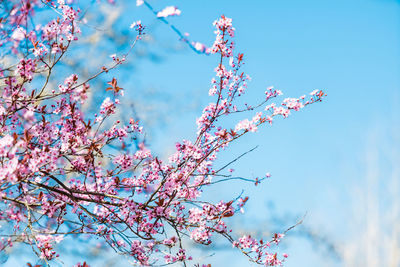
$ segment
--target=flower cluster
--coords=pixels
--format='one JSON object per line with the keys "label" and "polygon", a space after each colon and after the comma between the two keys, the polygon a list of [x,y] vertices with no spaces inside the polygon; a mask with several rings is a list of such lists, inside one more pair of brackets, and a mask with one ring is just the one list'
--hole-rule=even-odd
{"label": "flower cluster", "polygon": [[181,12],[177,7],[173,6],[169,6],[167,7],[166,7],[162,10],[157,13],[157,17],[161,18],[165,18],[169,16],[178,16],[182,13]]}
{"label": "flower cluster", "polygon": [[[216,76],[212,81],[209,93],[215,100],[205,107],[201,116],[197,120],[198,131],[194,140],[183,140],[177,143],[175,151],[166,159],[159,158],[144,142],[131,145],[143,132],[139,122],[132,119],[125,123],[113,119],[120,103],[116,96],[122,96],[122,88],[118,86],[116,78],[103,87],[107,95],[98,108],[99,114],[85,112],[82,105],[95,78],[111,69],[102,66],[100,72],[86,79],[76,74],[68,75],[55,91],[49,81],[53,74],[53,68],[62,58],[72,41],[76,41],[80,31],[77,24],[79,10],[61,1],[23,1],[24,5],[12,7],[7,26],[0,29],[2,36],[7,36],[14,27],[13,33],[4,39],[11,43],[7,46],[18,57],[16,67],[3,68],[4,83],[0,100],[0,194],[1,200],[0,221],[10,226],[10,238],[0,240],[0,250],[12,246],[13,242],[29,243],[41,258],[51,260],[59,255],[54,251],[54,244],[73,234],[100,237],[114,249],[133,258],[136,264],[145,265],[192,261],[188,251],[183,248],[185,239],[207,245],[212,243],[214,235],[221,235],[257,263],[272,266],[281,264],[277,255],[269,252],[270,245],[279,243],[281,235],[275,235],[270,243],[247,236],[236,239],[225,220],[241,211],[249,198],[239,198],[227,201],[214,202],[201,200],[203,191],[217,182],[222,182],[219,178],[224,170],[216,168],[214,163],[219,152],[244,135],[271,121],[274,116],[280,115],[284,117],[312,103],[320,101],[324,95],[322,91],[313,91],[310,100],[287,98],[279,105],[272,104],[266,107],[269,116],[257,111],[251,118],[239,121],[233,129],[226,127],[218,118],[235,113],[253,111],[281,93],[269,87],[266,92],[266,98],[257,105],[240,107],[236,99],[244,94],[250,77],[239,70],[244,62],[244,54],[234,54],[234,31],[232,20],[223,16],[214,22],[216,29],[216,40],[210,49],[211,53],[219,55],[219,62],[215,70]],[[23,28],[37,9],[49,7],[57,11],[60,16],[44,25],[29,32]],[[179,15],[180,11],[169,7],[160,12],[159,17]],[[145,28],[139,21],[132,26],[141,34]],[[24,40],[31,45],[26,53],[22,53]],[[125,62],[115,57],[114,67]],[[136,1],[139,6],[144,1]],[[89,266],[85,263],[76,266]],[[39,74],[44,74],[44,81]]]}
{"label": "flower cluster", "polygon": [[130,28],[136,30],[138,32],[139,36],[144,34],[145,26],[142,24],[141,20],[140,20],[133,22],[130,26]]}
{"label": "flower cluster", "polygon": [[41,258],[49,260],[57,256],[55,251],[53,249],[53,243],[59,243],[63,238],[63,236],[42,235],[41,235],[36,235],[35,237],[37,244],[37,245],[41,252]]}

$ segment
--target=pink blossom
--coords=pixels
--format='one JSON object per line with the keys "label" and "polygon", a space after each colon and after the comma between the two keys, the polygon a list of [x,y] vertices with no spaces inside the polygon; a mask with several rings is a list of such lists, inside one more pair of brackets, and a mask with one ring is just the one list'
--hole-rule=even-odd
{"label": "pink blossom", "polygon": [[242,130],[254,132],[257,131],[257,127],[255,123],[252,121],[248,121],[250,120],[246,119],[241,121],[235,126],[235,130],[236,132]]}
{"label": "pink blossom", "polygon": [[157,17],[161,18],[165,18],[169,16],[178,16],[182,13],[181,12],[177,7],[173,6],[167,6],[162,10],[157,13]]}
{"label": "pink blossom", "polygon": [[142,23],[141,20],[140,20],[133,22],[130,26],[130,28],[135,30],[137,31],[139,35],[143,35],[144,33],[145,27]]}
{"label": "pink blossom", "polygon": [[17,41],[20,41],[24,39],[26,35],[26,30],[23,28],[18,26],[14,31],[11,36],[11,38],[12,38]]}
{"label": "pink blossom", "polygon": [[108,96],[103,102],[101,105],[100,109],[100,114],[105,114],[107,115],[115,113],[115,104]]}
{"label": "pink blossom", "polygon": [[196,50],[200,52],[201,53],[206,53],[206,54],[210,53],[210,49],[205,45],[203,43],[197,42],[193,42],[192,44]]}
{"label": "pink blossom", "polygon": [[[141,25],[141,20],[139,20],[134,22],[130,25],[130,27],[131,29],[139,25]],[[112,57],[115,57],[115,53],[114,56]]]}
{"label": "pink blossom", "polygon": [[36,67],[36,61],[32,59],[21,59],[17,67],[16,73],[28,81],[30,81],[33,79],[33,75]]}

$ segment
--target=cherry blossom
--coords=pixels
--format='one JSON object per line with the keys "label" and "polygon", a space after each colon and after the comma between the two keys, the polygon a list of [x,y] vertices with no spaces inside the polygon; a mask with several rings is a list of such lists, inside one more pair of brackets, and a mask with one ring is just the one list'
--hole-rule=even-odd
{"label": "cherry blossom", "polygon": [[162,10],[157,13],[157,17],[161,18],[165,18],[171,16],[178,16],[182,13],[181,12],[177,7],[173,6],[167,6]]}
{"label": "cherry blossom", "polygon": [[[48,261],[59,257],[54,244],[61,243],[72,235],[99,238],[119,253],[126,255],[137,265],[168,264],[195,260],[185,246],[186,241],[207,245],[213,243],[215,235],[221,236],[255,263],[270,266],[281,265],[281,256],[271,252],[270,247],[279,243],[284,234],[274,234],[269,242],[249,235],[235,236],[226,219],[243,212],[249,197],[240,197],[214,202],[203,198],[203,192],[219,182],[229,182],[233,171],[225,172],[225,168],[218,168],[215,163],[220,153],[243,136],[269,124],[277,116],[287,117],[312,103],[320,102],[325,95],[321,90],[313,91],[309,97],[286,98],[279,104],[269,102],[283,93],[270,87],[257,105],[242,104],[238,99],[246,93],[250,77],[241,70],[245,54],[235,52],[233,19],[222,16],[214,22],[216,38],[210,49],[199,43],[194,44],[197,50],[206,51],[216,57],[215,77],[211,81],[209,92],[211,100],[197,120],[197,135],[191,140],[181,140],[176,143],[174,151],[165,159],[159,156],[144,141],[132,146],[133,140],[145,136],[140,122],[132,118],[126,124],[115,118],[124,92],[116,77],[102,86],[106,96],[95,108],[97,115],[84,110],[83,104],[96,78],[114,69],[125,62],[126,56],[113,56],[111,65],[98,66],[99,71],[88,78],[68,73],[54,85],[48,82],[54,75],[54,66],[60,63],[73,42],[79,44],[80,32],[78,20],[80,12],[76,5],[61,1],[23,1],[24,5],[12,5],[8,19],[0,30],[2,48],[12,53],[15,62],[9,66],[1,66],[3,81],[0,103],[0,195],[1,201],[0,220],[7,229],[7,237],[0,240],[1,251],[19,242],[29,244],[38,257]],[[42,26],[26,27],[40,10],[52,10],[55,16]],[[236,121],[234,128],[228,127],[220,118],[237,113],[247,114],[248,118]],[[130,26],[137,31],[137,36],[131,47],[132,50],[146,27],[138,20]],[[169,6],[156,15],[162,18],[182,13],[175,7]],[[260,179],[246,179],[258,185]],[[75,266],[89,266],[86,262]],[[138,6],[146,2],[136,1]]]}

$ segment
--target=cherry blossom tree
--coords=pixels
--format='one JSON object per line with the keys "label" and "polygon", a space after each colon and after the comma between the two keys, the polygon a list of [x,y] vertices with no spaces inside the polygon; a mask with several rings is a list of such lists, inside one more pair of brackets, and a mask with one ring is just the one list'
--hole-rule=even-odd
{"label": "cherry blossom tree", "polygon": [[[242,210],[249,197],[242,196],[226,201],[213,202],[202,197],[202,191],[211,190],[214,184],[239,179],[257,184],[264,180],[233,177],[225,172],[230,163],[219,169],[213,165],[220,151],[228,149],[230,144],[272,123],[274,118],[280,116],[284,118],[310,104],[321,101],[325,93],[316,89],[308,96],[285,99],[279,104],[269,102],[283,93],[271,87],[266,89],[264,98],[254,105],[244,105],[238,100],[245,93],[250,77],[241,71],[245,55],[234,51],[234,29],[231,18],[223,16],[214,21],[216,40],[209,48],[199,42],[191,42],[165,19],[170,16],[178,16],[181,12],[178,8],[169,6],[159,11],[154,9],[145,1],[137,1],[137,5],[147,5],[160,20],[169,25],[193,50],[216,57],[215,77],[208,92],[213,101],[204,108],[197,121],[197,133],[195,139],[177,141],[175,150],[168,159],[162,159],[143,142],[143,127],[133,118],[126,123],[121,122],[115,115],[125,91],[115,77],[104,84],[102,90],[106,95],[101,104],[93,107],[95,113],[82,109],[95,81],[107,73],[116,72],[127,60],[129,54],[146,33],[146,26],[137,20],[130,26],[137,34],[127,51],[98,66],[87,79],[75,73],[59,73],[57,66],[62,63],[72,46],[79,47],[82,26],[91,24],[80,16],[79,4],[72,1],[25,0],[21,1],[1,1],[0,35],[1,62],[0,137],[0,221],[5,233],[1,238],[0,249],[4,250],[18,243],[30,246],[38,257],[48,263],[58,257],[55,245],[73,236],[84,236],[88,238],[99,238],[119,254],[127,255],[136,264],[145,266],[195,262],[184,244],[187,240],[204,245],[212,244],[214,236],[221,236],[255,263],[270,266],[280,265],[287,255],[279,256],[269,248],[278,243],[285,233],[275,233],[268,241],[247,235],[236,237],[225,220]],[[236,113],[248,113],[249,117],[230,128],[224,119]],[[50,84],[56,77],[58,86]],[[89,266],[85,263],[76,266]]]}

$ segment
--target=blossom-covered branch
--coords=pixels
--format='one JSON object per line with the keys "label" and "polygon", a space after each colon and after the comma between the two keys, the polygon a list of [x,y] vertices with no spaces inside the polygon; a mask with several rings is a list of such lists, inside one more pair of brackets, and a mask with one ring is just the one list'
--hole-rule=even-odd
{"label": "blossom-covered branch", "polygon": [[[15,59],[15,64],[0,66],[4,84],[1,88],[0,111],[0,220],[9,230],[9,237],[1,239],[0,250],[19,242],[30,244],[40,258],[49,261],[58,256],[54,246],[70,235],[82,235],[101,238],[119,253],[129,255],[140,265],[167,264],[192,260],[190,252],[185,249],[184,239],[205,245],[212,244],[214,235],[221,235],[256,263],[270,266],[279,265],[282,261],[276,253],[270,252],[270,246],[278,244],[282,234],[277,234],[268,241],[249,236],[235,237],[225,220],[241,210],[249,198],[244,197],[216,203],[202,199],[202,192],[218,182],[225,168],[215,168],[214,163],[220,152],[245,135],[271,123],[275,116],[286,117],[308,105],[320,101],[324,94],[321,90],[313,91],[309,97],[287,98],[280,104],[265,104],[282,93],[269,87],[259,104],[240,106],[237,101],[245,92],[250,78],[240,70],[244,60],[244,54],[235,54],[234,49],[232,20],[224,16],[214,22],[216,39],[209,52],[219,56],[215,77],[212,81],[209,93],[214,99],[197,120],[198,131],[195,139],[176,142],[176,149],[168,159],[161,159],[142,142],[137,148],[129,145],[135,136],[144,134],[142,127],[133,118],[126,126],[114,117],[124,91],[115,78],[103,86],[108,95],[98,108],[96,114],[82,112],[82,107],[93,80],[123,64],[129,51],[121,57],[114,56],[111,66],[101,66],[90,78],[83,80],[75,73],[67,75],[57,88],[48,88],[55,65],[59,63],[73,42],[78,42],[80,31],[77,21],[78,9],[61,1],[23,1],[23,5],[3,6],[8,15],[1,19],[1,50]],[[218,118],[240,112],[251,112],[263,107],[266,111],[258,111],[249,118],[238,122],[234,128],[227,128]],[[31,20],[39,9],[54,9],[55,18],[42,26],[32,24]],[[144,33],[144,26],[138,21],[132,27],[139,32],[130,50]],[[171,9],[157,16],[164,17],[164,13],[177,12]],[[236,178],[224,176],[227,180]]]}

